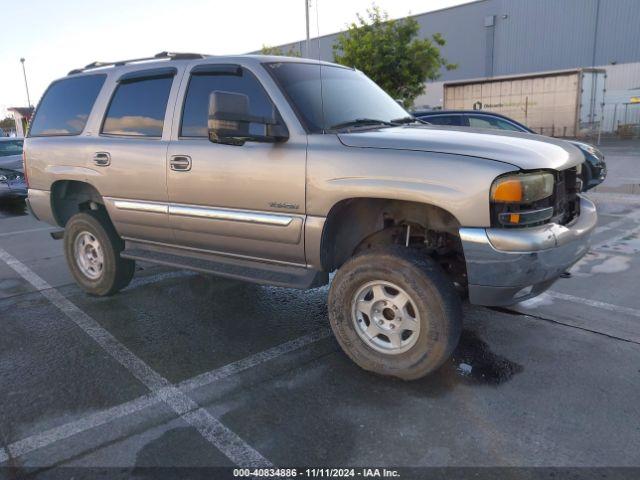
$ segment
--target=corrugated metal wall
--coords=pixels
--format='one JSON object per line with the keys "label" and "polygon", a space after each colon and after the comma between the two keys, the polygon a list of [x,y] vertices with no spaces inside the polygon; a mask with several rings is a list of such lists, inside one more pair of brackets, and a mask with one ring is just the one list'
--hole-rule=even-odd
{"label": "corrugated metal wall", "polygon": [[[450,61],[459,65],[457,70],[442,72],[441,81],[543,71],[617,63],[640,62],[640,0],[481,0],[477,2],[415,16],[421,27],[421,36],[429,36],[436,31],[442,33],[447,42],[442,54]],[[337,35],[329,35],[311,41],[311,55],[316,59],[320,43],[320,57],[324,60],[333,61],[332,45]],[[300,50],[301,42],[282,46],[285,51],[291,47]]]}

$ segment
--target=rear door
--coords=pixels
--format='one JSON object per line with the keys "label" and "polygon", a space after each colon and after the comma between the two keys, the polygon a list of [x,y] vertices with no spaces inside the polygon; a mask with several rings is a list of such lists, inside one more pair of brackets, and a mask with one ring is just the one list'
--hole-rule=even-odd
{"label": "rear door", "polygon": [[241,146],[212,143],[207,136],[209,94],[214,91],[241,93],[248,96],[251,115],[268,117],[274,105],[261,80],[250,70],[239,65],[219,64],[195,66],[185,77],[176,113],[175,136],[169,147],[167,169],[170,221],[178,246],[253,258],[292,263],[304,263],[304,249],[303,232],[305,208],[306,135],[298,133],[289,125],[290,138],[285,142],[276,144],[248,142]]}
{"label": "rear door", "polygon": [[105,199],[109,213],[119,233],[125,238],[173,244],[173,235],[169,226],[168,215],[166,172],[166,157],[169,141],[171,117],[172,113],[170,98],[175,98],[178,86],[176,80],[178,71],[174,66],[127,72],[117,78],[99,127],[99,134],[92,144],[88,155],[89,166],[97,173],[94,183]]}

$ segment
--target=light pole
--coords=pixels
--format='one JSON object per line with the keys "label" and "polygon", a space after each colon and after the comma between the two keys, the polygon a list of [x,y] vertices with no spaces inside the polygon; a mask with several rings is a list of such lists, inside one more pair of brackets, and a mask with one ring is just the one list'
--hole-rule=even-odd
{"label": "light pole", "polygon": [[28,103],[28,107],[31,107],[28,85],[27,80],[25,66],[24,67],[25,58],[20,58],[20,61],[22,65],[23,73],[25,84],[26,91]]}
{"label": "light pole", "polygon": [[306,38],[305,53],[305,57],[308,58],[310,57],[310,27],[309,22],[310,24],[309,15],[309,4],[310,0],[304,0],[305,4],[306,26]]}

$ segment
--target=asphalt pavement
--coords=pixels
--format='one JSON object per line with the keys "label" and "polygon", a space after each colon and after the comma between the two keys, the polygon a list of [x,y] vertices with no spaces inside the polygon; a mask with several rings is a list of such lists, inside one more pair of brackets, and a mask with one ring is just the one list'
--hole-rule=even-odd
{"label": "asphalt pavement", "polygon": [[506,310],[466,306],[463,337],[452,359],[433,375],[413,383],[384,378],[360,370],[342,353],[327,327],[326,288],[302,291],[252,285],[146,264],[139,265],[132,285],[111,298],[88,297],[71,281],[60,242],[50,238],[51,227],[36,221],[20,204],[0,206],[0,465],[4,476],[46,477],[53,467],[117,468],[120,476],[145,471],[143,467],[272,466],[548,466],[565,467],[640,466],[640,225],[640,142],[615,142],[602,145],[610,167],[608,182],[591,194],[601,214],[590,253],[572,269],[572,278],[559,280],[548,293]]}

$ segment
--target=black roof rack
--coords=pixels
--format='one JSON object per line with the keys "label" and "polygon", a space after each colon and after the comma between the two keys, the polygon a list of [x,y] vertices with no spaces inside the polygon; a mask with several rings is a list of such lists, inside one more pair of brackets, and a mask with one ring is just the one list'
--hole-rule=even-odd
{"label": "black roof rack", "polygon": [[163,51],[151,57],[147,57],[109,62],[104,62],[96,61],[89,64],[82,68],[71,70],[67,75],[71,75],[84,72],[92,69],[110,66],[122,66],[131,63],[144,61],[161,59],[180,60],[201,59],[206,57],[206,55],[195,53],[183,53]]}

